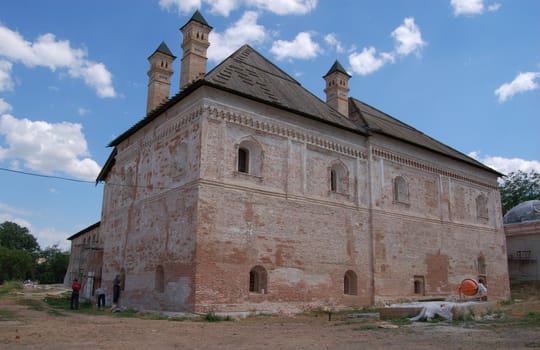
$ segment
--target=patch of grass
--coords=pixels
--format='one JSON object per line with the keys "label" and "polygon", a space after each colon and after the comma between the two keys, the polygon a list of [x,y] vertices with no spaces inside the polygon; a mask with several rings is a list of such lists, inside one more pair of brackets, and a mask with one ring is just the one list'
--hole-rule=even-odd
{"label": "patch of grass", "polygon": [[46,297],[43,299],[44,303],[48,305],[50,314],[63,315],[63,316],[66,314],[61,313],[62,310],[67,311],[71,311],[86,314],[99,314],[99,312],[94,310],[90,302],[83,302],[79,304],[79,308],[76,310],[71,310],[71,292],[67,292],[57,297]]}
{"label": "patch of grass", "polygon": [[50,306],[57,309],[69,310],[70,308],[70,293],[68,292],[69,293],[65,293],[58,297],[46,297],[44,298],[44,302]]}
{"label": "patch of grass", "polygon": [[231,321],[231,317],[229,316],[219,316],[212,312],[208,313],[201,319],[207,322],[216,322],[227,321]]}
{"label": "patch of grass", "polygon": [[504,300],[499,303],[504,306],[508,306],[514,304],[514,300],[512,299],[506,299],[508,300]]}
{"label": "patch of grass", "polygon": [[112,316],[116,317],[125,318],[133,318],[142,316],[137,312],[139,311],[131,309],[126,309],[126,310],[115,312],[112,313]]}
{"label": "patch of grass", "polygon": [[528,348],[540,348],[540,342],[532,342],[524,344],[525,347]]}
{"label": "patch of grass", "polygon": [[412,323],[413,321],[406,317],[402,317],[402,318],[390,320],[390,321],[392,324],[401,326],[404,325],[408,325]]}
{"label": "patch of grass", "polygon": [[361,327],[352,328],[353,331],[367,331],[378,330],[379,328],[378,326],[374,325],[365,325]]}
{"label": "patch of grass", "polygon": [[45,305],[42,301],[33,299],[23,298],[24,299],[19,299],[17,302],[18,304],[27,306],[29,310],[39,311],[43,311],[46,309]]}
{"label": "patch of grass", "polygon": [[1,285],[0,286],[0,297],[1,297],[15,290],[21,290],[25,287],[21,281],[6,281]]}
{"label": "patch of grass", "polygon": [[[149,313],[151,314],[146,314],[141,316],[142,319],[149,320],[177,320],[160,313]],[[178,320],[180,321],[181,319],[179,318]]]}
{"label": "patch of grass", "polygon": [[53,316],[65,316],[67,315],[55,309],[49,308],[47,311],[47,313]]}
{"label": "patch of grass", "polygon": [[16,313],[13,312],[8,310],[4,310],[0,309],[0,321],[6,321],[18,319]]}
{"label": "patch of grass", "polygon": [[540,326],[540,313],[534,312],[530,312],[523,318],[522,323],[527,325],[534,326]]}

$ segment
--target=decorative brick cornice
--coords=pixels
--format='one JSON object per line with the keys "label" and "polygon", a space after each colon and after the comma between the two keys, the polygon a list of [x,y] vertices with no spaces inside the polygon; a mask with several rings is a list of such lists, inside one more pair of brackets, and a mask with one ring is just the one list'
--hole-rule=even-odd
{"label": "decorative brick cornice", "polygon": [[372,150],[372,154],[377,157],[412,168],[414,168],[425,172],[429,172],[458,180],[485,187],[493,189],[497,189],[497,187],[471,178],[466,176],[461,175],[457,173],[413,159],[407,157],[384,149],[373,147]]}
{"label": "decorative brick cornice", "polygon": [[215,106],[207,107],[210,117],[216,118],[227,122],[248,127],[260,131],[267,133],[285,137],[289,139],[304,143],[313,145],[333,152],[342,154],[351,157],[363,159],[367,159],[367,153],[356,148],[335,141],[329,138],[322,137],[309,134],[301,130],[289,126],[285,126],[265,121],[261,121],[247,115],[224,110]]}

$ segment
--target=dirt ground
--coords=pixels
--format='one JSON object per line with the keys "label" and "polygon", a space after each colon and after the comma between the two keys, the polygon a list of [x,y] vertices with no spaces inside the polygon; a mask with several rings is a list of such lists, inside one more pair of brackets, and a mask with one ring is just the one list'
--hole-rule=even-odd
{"label": "dirt ground", "polygon": [[523,349],[540,348],[540,289],[521,289],[513,294],[514,303],[504,303],[497,312],[487,319],[472,321],[404,322],[387,322],[376,319],[354,318],[344,314],[334,315],[330,322],[325,314],[314,314],[289,317],[278,317],[262,316],[233,321],[214,322],[198,321],[174,321],[163,319],[150,319],[139,316],[129,317],[119,317],[109,311],[76,311],[55,309],[42,301],[45,294],[50,294],[52,290],[24,290],[18,293],[0,296],[0,349],[181,349],[295,349],[469,349]]}

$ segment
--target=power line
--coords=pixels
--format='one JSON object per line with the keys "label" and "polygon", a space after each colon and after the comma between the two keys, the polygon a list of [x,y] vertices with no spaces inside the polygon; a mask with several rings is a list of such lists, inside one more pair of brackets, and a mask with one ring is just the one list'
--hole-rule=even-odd
{"label": "power line", "polygon": [[[14,170],[0,167],[0,171],[4,171],[13,173],[18,174],[37,177],[47,178],[66,181],[76,182],[80,183],[93,184],[97,186],[100,182],[91,181],[65,177],[51,175],[47,175],[29,172]],[[166,190],[176,188],[174,187],[161,186],[151,185],[132,185],[124,183],[107,183],[108,185],[117,186],[137,188],[146,188],[144,189],[152,188],[160,190]]]}
{"label": "power line", "polygon": [[0,170],[3,171],[19,174],[38,177],[48,178],[61,180],[74,182],[85,183],[95,184],[97,182],[93,181],[82,180],[78,179],[65,177],[51,175],[47,175],[41,174],[22,171],[14,170],[1,167],[0,166]]}

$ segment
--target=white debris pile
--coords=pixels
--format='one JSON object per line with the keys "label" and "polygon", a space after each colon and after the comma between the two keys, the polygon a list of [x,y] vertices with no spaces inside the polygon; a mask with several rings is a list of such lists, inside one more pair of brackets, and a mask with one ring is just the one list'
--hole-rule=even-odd
{"label": "white debris pile", "polygon": [[430,321],[437,317],[439,317],[445,320],[452,320],[455,318],[467,317],[472,315],[478,317],[484,316],[496,309],[496,303],[492,301],[491,302],[479,301],[449,302],[451,301],[431,301],[427,302],[416,302],[387,305],[387,308],[399,309],[420,310],[420,312],[414,317],[410,318],[411,321]]}

